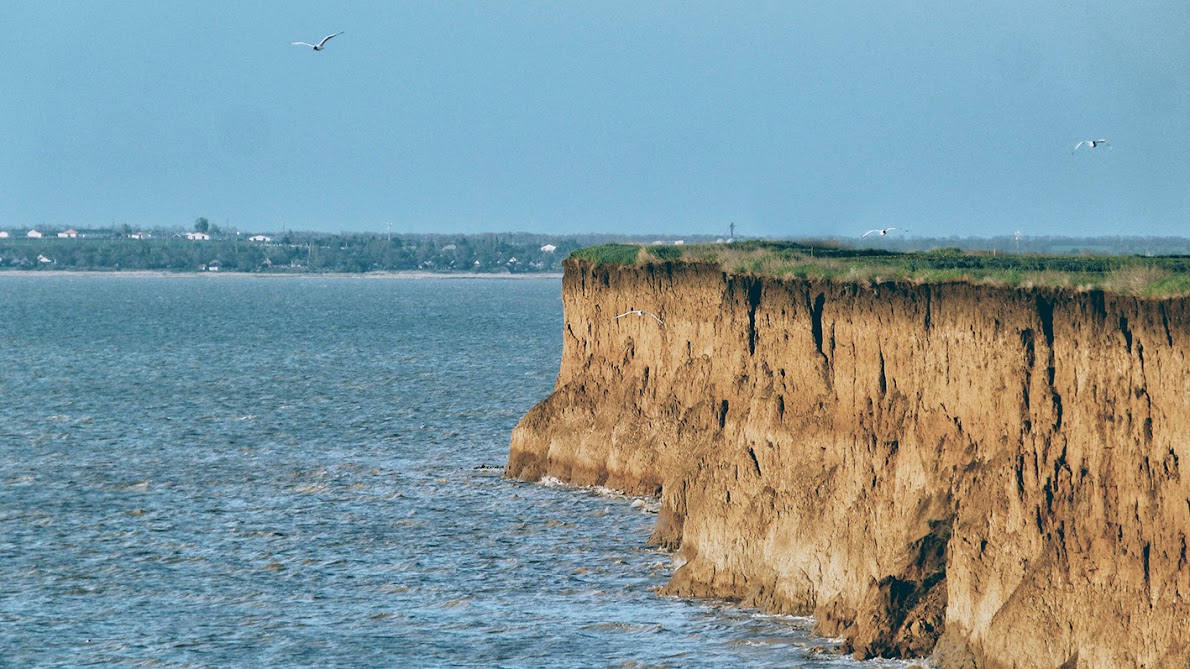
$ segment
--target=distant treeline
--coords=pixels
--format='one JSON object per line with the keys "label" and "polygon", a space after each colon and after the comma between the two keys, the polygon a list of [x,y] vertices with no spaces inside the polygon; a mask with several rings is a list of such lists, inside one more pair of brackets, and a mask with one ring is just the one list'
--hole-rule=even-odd
{"label": "distant treeline", "polygon": [[[0,240],[0,270],[142,270],[188,272],[209,270],[270,273],[360,273],[374,271],[410,271],[504,273],[561,272],[563,259],[578,249],[613,242],[674,245],[672,236],[644,235],[552,235],[520,233],[466,235],[284,232],[270,236],[220,232],[212,226],[209,239],[187,239],[187,232],[175,229],[133,233],[118,229],[78,231],[76,237],[59,237],[53,232],[41,238],[28,238],[24,233],[12,231]],[[818,248],[908,250],[959,249],[1013,254],[1078,255],[1190,255],[1190,239],[1165,237],[1078,238],[1045,237],[1007,238],[898,238],[891,235],[874,240],[836,239],[813,242]],[[688,236],[684,241],[691,243],[720,241],[711,236]]]}
{"label": "distant treeline", "polygon": [[409,271],[502,273],[561,272],[561,263],[573,250],[623,237],[592,235],[563,237],[522,233],[462,235],[414,235],[282,233],[274,237],[266,235],[211,235],[212,239],[187,239],[186,233],[158,231],[138,234],[141,238],[112,234],[79,233],[79,237],[67,238],[48,236],[41,238],[16,237],[0,238],[0,269],[51,270],[82,270],[224,271],[274,273],[360,273],[374,271]]}

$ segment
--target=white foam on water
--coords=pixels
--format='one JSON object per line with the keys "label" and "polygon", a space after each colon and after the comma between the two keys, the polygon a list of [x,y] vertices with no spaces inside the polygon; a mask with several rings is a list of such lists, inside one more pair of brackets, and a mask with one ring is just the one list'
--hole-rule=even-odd
{"label": "white foam on water", "polygon": [[547,475],[540,479],[539,484],[548,488],[560,488],[587,491],[601,497],[619,500],[629,500],[631,508],[636,509],[647,514],[655,514],[659,512],[661,507],[661,499],[653,496],[633,496],[614,489],[599,485],[589,486],[580,486],[574,485],[552,476]]}

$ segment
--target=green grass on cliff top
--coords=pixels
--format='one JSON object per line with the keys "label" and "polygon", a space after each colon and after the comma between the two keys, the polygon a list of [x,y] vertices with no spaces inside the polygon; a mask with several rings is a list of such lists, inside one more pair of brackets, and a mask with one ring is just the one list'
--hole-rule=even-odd
{"label": "green grass on cliff top", "polygon": [[1162,298],[1190,296],[1190,256],[1162,256],[1016,255],[941,249],[917,252],[893,252],[876,249],[855,249],[829,244],[816,245],[773,241],[747,241],[733,244],[661,245],[606,244],[575,250],[570,257],[600,264],[636,265],[667,261],[713,263],[730,273],[872,283],[904,281],[916,283],[965,282],[1015,287],[1045,286]]}

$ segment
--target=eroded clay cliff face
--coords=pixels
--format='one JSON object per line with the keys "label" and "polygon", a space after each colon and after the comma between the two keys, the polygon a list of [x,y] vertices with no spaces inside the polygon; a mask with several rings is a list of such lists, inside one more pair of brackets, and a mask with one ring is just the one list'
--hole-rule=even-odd
{"label": "eroded clay cliff face", "polygon": [[[1009,289],[963,284],[866,286],[726,275],[716,267],[678,264],[621,268],[569,262],[562,287],[565,312],[563,360],[554,393],[527,414],[514,431],[507,474],[534,481],[548,474],[578,484],[600,484],[635,493],[663,494],[655,540],[677,549],[684,562],[667,588],[670,593],[744,600],[768,610],[816,615],[820,633],[843,636],[858,656],[930,656],[946,667],[1190,667],[1190,573],[1186,547],[1190,526],[1190,483],[1180,473],[1180,460],[1190,458],[1190,305],[1186,299],[1155,301],[1101,294]],[[664,326],[647,316],[612,317],[630,309],[644,309],[664,318]]]}

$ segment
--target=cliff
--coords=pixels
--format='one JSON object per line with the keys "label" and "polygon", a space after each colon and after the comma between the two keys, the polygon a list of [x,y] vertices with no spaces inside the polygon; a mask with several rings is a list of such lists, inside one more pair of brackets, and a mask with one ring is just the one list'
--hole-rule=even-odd
{"label": "cliff", "polygon": [[[857,656],[927,656],[941,667],[1190,667],[1190,575],[1186,546],[1190,525],[1190,483],[1180,473],[1180,459],[1190,456],[1190,299],[1156,301],[1107,294],[1015,289],[957,283],[863,285],[729,275],[710,265],[597,266],[568,260],[563,284],[564,350],[555,392],[526,415],[513,433],[507,475],[533,481],[543,476],[663,496],[654,540],[678,550],[678,568],[667,593],[735,599],[776,612],[816,615],[819,633],[842,637]],[[632,308],[654,312],[665,324],[646,316],[613,317]]]}

